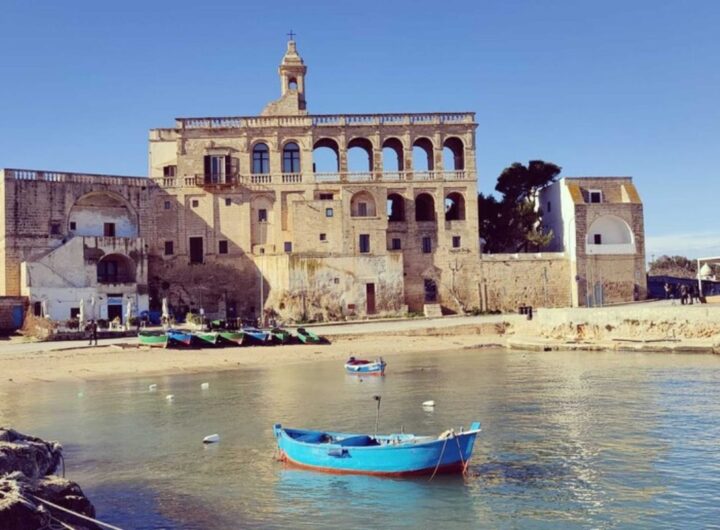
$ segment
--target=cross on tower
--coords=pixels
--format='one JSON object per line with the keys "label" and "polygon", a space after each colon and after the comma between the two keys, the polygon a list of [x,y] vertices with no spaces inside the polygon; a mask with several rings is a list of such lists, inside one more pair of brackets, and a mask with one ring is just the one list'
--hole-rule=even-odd
{"label": "cross on tower", "polygon": [[294,36],[296,36],[296,35],[291,29],[290,31],[287,35],[289,36],[291,41],[294,40]]}

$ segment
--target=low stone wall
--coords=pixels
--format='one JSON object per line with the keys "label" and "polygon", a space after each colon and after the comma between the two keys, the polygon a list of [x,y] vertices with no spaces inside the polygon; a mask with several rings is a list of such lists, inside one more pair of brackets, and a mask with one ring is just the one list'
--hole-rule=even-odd
{"label": "low stone wall", "polygon": [[534,307],[566,307],[572,304],[570,259],[563,253],[544,253],[522,254],[486,254],[481,257],[479,281],[481,297],[481,309],[488,311],[516,311],[519,305],[530,305]]}

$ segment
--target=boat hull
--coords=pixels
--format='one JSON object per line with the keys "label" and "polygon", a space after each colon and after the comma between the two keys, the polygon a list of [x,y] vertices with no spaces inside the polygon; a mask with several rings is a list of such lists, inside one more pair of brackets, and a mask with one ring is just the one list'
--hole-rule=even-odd
{"label": "boat hull", "polygon": [[140,344],[144,346],[162,348],[166,348],[168,340],[168,336],[164,332],[152,333],[148,333],[140,332],[138,336]]}
{"label": "boat hull", "polygon": [[244,334],[241,332],[227,332],[221,331],[219,334],[219,340],[224,343],[228,343],[237,346],[242,346],[244,339]]}
{"label": "boat hull", "polygon": [[364,364],[359,364],[345,363],[345,369],[348,374],[357,375],[376,375],[380,376],[384,375],[386,364],[385,362],[372,362]]}
{"label": "boat hull", "polygon": [[167,330],[168,346],[173,346],[188,347],[192,345],[192,335],[191,333],[179,330]]}
{"label": "boat hull", "polygon": [[[393,435],[378,438],[391,439],[395,436],[399,443],[376,446],[347,446],[343,441],[324,443],[311,443],[300,441],[292,437],[279,425],[275,425],[275,433],[282,460],[294,466],[325,472],[339,474],[358,474],[382,476],[408,476],[438,473],[455,473],[464,471],[472,454],[475,440],[480,428],[478,423],[474,423],[468,432],[455,434],[443,439],[405,435]],[[344,435],[350,439],[355,435]],[[337,433],[318,433],[325,435]],[[356,438],[365,436],[355,434]]]}

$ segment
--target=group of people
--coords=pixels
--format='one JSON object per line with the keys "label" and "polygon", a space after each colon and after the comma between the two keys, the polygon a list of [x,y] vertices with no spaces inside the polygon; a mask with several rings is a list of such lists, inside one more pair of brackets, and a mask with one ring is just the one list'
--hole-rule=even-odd
{"label": "group of people", "polygon": [[664,284],[665,298],[674,300],[674,299],[679,298],[682,305],[692,304],[696,301],[700,304],[700,294],[697,285],[688,286],[687,284],[671,285],[667,282]]}

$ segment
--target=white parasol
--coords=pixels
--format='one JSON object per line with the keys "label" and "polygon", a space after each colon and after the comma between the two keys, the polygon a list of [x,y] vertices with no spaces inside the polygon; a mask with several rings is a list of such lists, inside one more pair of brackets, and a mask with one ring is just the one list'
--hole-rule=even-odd
{"label": "white parasol", "polygon": [[85,303],[83,298],[81,298],[79,302],[79,310],[78,317],[79,325],[79,329],[83,330],[83,326],[85,319]]}

